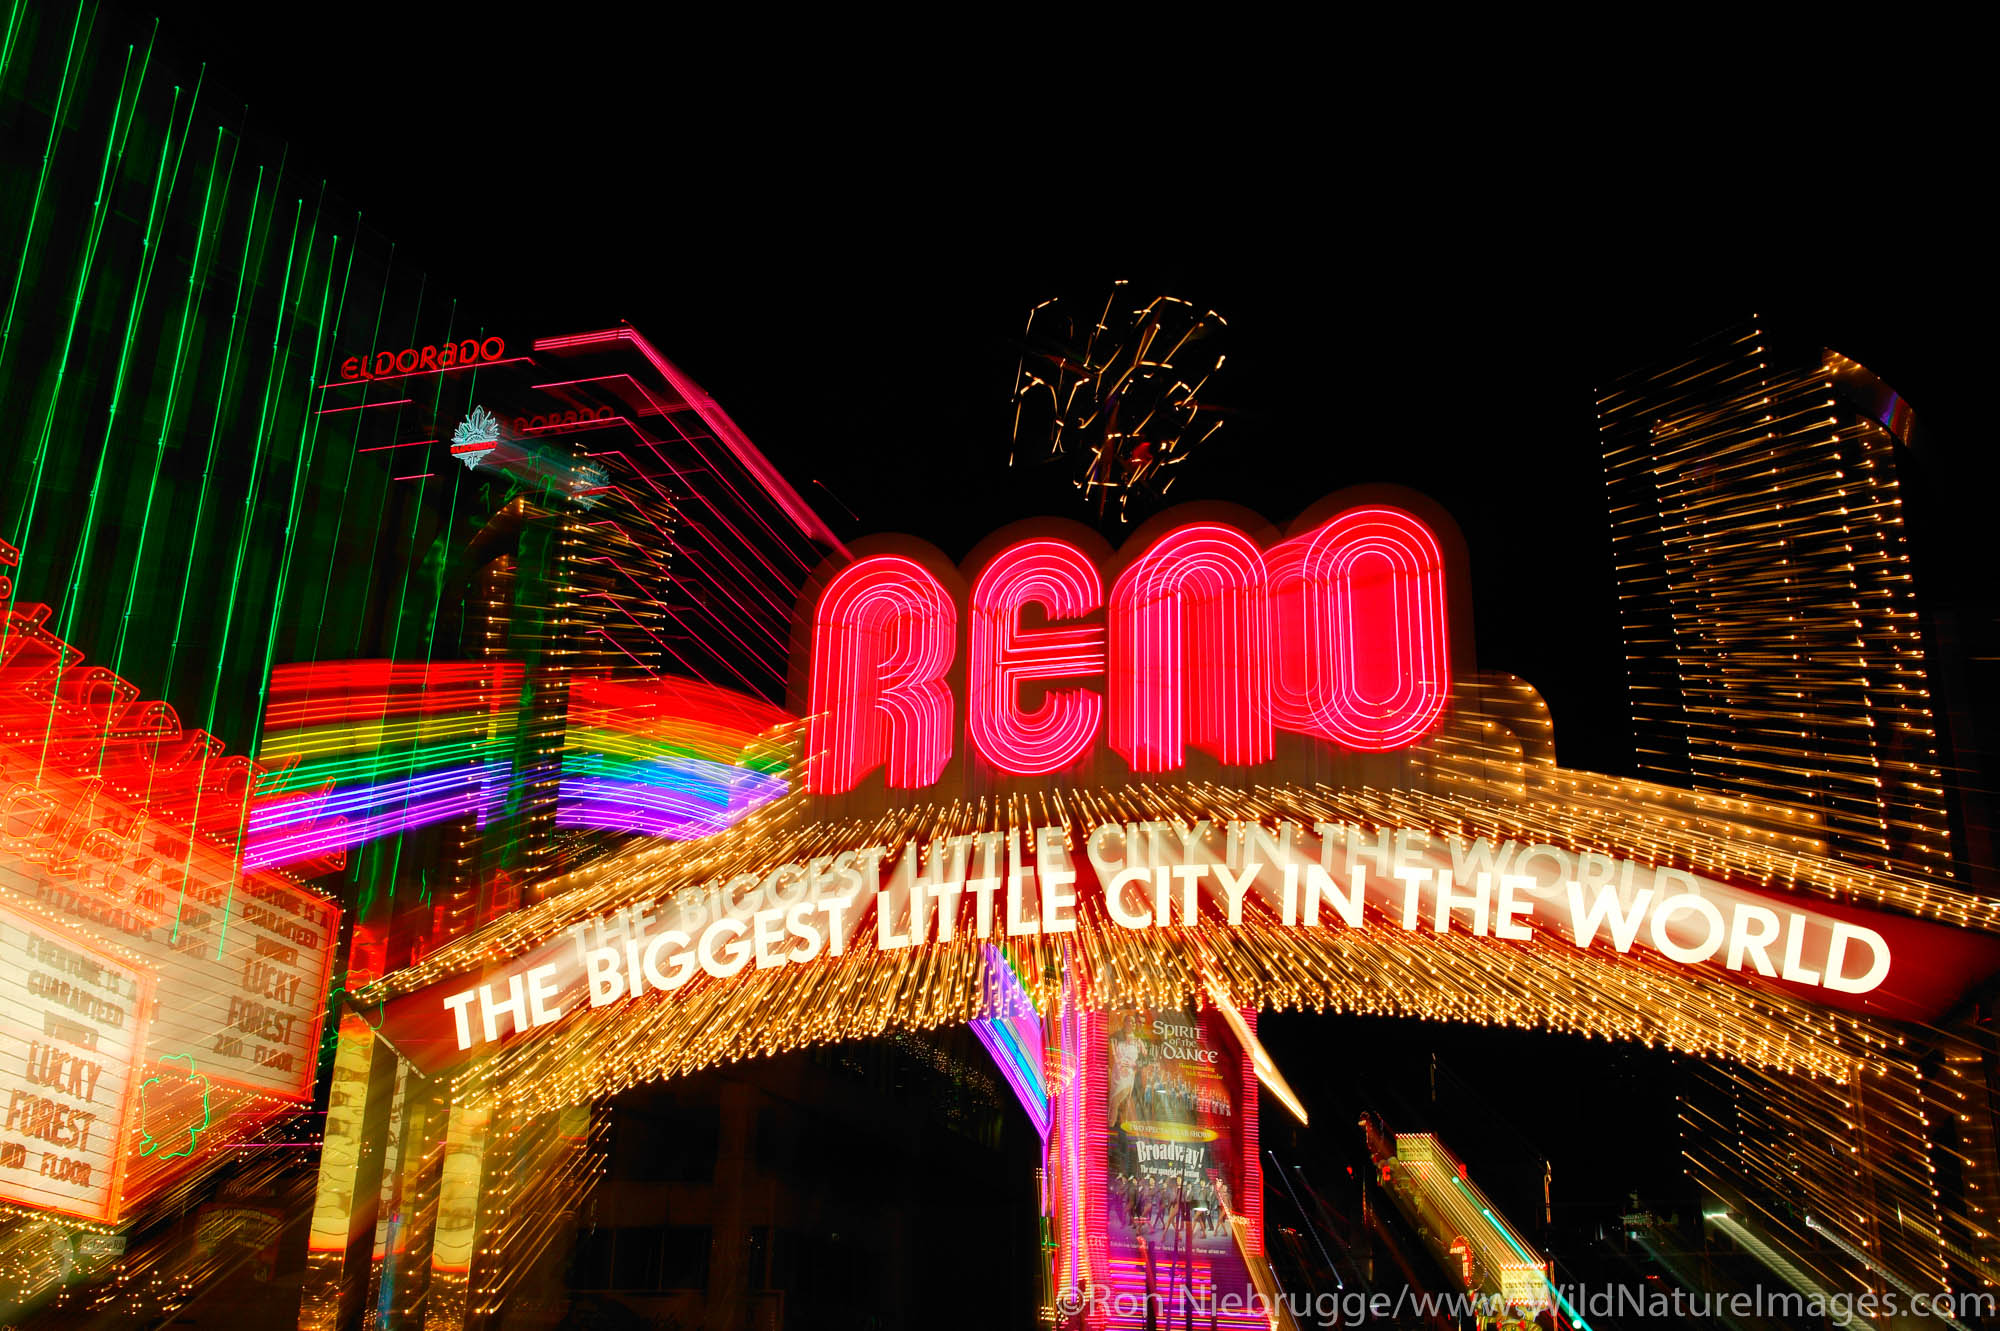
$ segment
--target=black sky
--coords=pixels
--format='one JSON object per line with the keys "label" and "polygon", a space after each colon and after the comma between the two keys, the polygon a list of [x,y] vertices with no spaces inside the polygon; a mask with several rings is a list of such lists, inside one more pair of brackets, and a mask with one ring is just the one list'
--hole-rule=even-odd
{"label": "black sky", "polygon": [[200,58],[264,125],[478,319],[514,340],[629,320],[708,388],[843,534],[912,531],[959,557],[998,524],[1047,512],[1084,517],[1058,476],[1004,469],[1017,335],[1030,304],[1054,294],[1091,302],[1117,277],[1217,309],[1229,320],[1228,366],[1211,391],[1232,418],[1179,484],[1182,494],[1238,501],[1281,523],[1327,491],[1374,480],[1414,485],[1455,513],[1471,548],[1481,665],[1522,674],[1549,698],[1565,763],[1617,771],[1630,760],[1592,388],[1752,312],[1848,352],[1894,383],[1932,427],[1983,444],[1985,262],[1976,262],[1962,169],[1931,171],[1927,126],[1871,149],[1876,102],[1860,98],[1833,140],[1812,117],[1769,118],[1755,79],[1726,107],[1711,86],[1635,86],[1628,104],[1514,81],[1335,77],[1278,48],[1197,89],[1114,70],[1070,84],[1023,82],[1036,63],[983,65],[975,50],[852,49],[866,34],[800,33],[774,12],[756,40],[692,30],[663,8],[507,14],[449,6],[282,13],[210,5],[163,10],[161,36],[180,63]]}

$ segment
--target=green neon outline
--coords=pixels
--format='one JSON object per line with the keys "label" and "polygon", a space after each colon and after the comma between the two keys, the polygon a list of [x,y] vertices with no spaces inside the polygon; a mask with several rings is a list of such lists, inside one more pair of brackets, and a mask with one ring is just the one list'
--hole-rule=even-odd
{"label": "green neon outline", "polygon": [[[206,1076],[195,1071],[193,1055],[189,1054],[176,1054],[161,1058],[161,1063],[184,1059],[189,1067],[189,1080],[201,1082],[203,1119],[199,1126],[187,1130],[188,1144],[185,1150],[159,1155],[160,1160],[183,1158],[193,1153],[201,1133],[207,1130],[213,1120],[211,1097],[212,1084]],[[143,1140],[138,1153],[141,1157],[151,1157],[158,1149],[160,1144],[142,1124],[139,1131]],[[145,1093],[147,1088],[162,1081],[157,1072],[140,1085],[141,1116],[144,1117]]]}

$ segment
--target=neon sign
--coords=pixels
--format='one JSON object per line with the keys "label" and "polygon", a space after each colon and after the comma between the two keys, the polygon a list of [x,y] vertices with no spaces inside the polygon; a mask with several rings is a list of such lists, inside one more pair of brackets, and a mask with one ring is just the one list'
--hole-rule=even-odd
{"label": "neon sign", "polygon": [[[1825,1007],[1926,1021],[1955,1001],[1967,973],[1990,971],[1991,939],[1924,922],[1729,883],[1700,872],[1534,842],[1432,834],[1428,829],[1202,820],[1045,824],[934,839],[925,858],[917,841],[854,847],[697,884],[584,919],[498,967],[458,973],[389,1002],[380,1031],[430,1076],[474,1048],[529,1036],[567,1016],[794,967],[867,965],[870,957],[970,944],[982,948],[1029,938],[1203,930],[1215,937],[1251,927],[1271,939],[1333,931],[1419,942],[1444,939],[1645,958],[1649,966],[1710,967],[1787,990]],[[1928,965],[1893,967],[1895,953],[1926,956]]]}
{"label": "neon sign", "polygon": [[[1408,747],[1437,726],[1451,687],[1443,552],[1431,526],[1403,508],[1371,503],[1351,508],[1268,550],[1236,527],[1214,520],[1177,526],[1145,543],[1106,590],[1098,565],[1073,542],[1041,537],[1006,546],[970,578],[965,727],[977,755],[1003,775],[1036,776],[1064,771],[1086,757],[1100,734],[1135,774],[1182,769],[1192,748],[1229,767],[1268,763],[1279,731],[1319,738],[1347,749],[1376,753]],[[891,790],[933,786],[953,755],[955,726],[951,673],[957,656],[959,609],[937,573],[903,554],[876,554],[849,563],[825,585],[812,614],[805,789],[820,796],[847,793],[880,768]],[[1032,707],[1023,694],[1029,684],[1044,690]],[[1043,626],[1026,622],[1030,606],[1040,609]]]}
{"label": "neon sign", "polygon": [[511,419],[511,427],[518,435],[571,425],[605,422],[614,419],[616,414],[610,406],[575,408],[532,415],[517,415]]}
{"label": "neon sign", "polygon": [[440,371],[496,362],[505,357],[505,341],[497,336],[393,351],[383,350],[364,356],[350,356],[340,364],[339,377],[344,383],[416,373],[420,371]]}

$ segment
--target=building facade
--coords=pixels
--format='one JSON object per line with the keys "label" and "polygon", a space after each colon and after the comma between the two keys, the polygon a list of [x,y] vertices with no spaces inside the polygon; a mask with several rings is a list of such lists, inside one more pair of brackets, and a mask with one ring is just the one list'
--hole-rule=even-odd
{"label": "building facade", "polygon": [[[1753,319],[1616,381],[1597,400],[1638,772],[1654,781],[1809,810],[1832,855],[1849,863],[1993,888],[1977,759],[1968,743],[1965,699],[1955,699],[1938,597],[1926,596],[1927,548],[1915,529],[1935,508],[1921,492],[1923,438],[1910,404],[1855,360]],[[1992,1258],[1996,1062],[1991,994],[1978,994],[1934,1027],[1917,1031],[1873,1079],[1798,1079],[1741,1064],[1703,1064],[1691,1079],[1683,1114],[1689,1175],[1721,1206],[1714,1224],[1751,1253],[1806,1269],[1825,1291],[1855,1293],[1921,1285],[1990,1290],[2000,1274]]]}

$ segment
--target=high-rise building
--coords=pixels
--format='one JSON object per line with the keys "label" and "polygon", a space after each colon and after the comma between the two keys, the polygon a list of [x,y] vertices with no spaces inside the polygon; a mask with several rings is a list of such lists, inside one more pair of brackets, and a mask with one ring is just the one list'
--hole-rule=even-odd
{"label": "high-rise building", "polygon": [[[1985,822],[1954,755],[1943,697],[1954,675],[1932,641],[1935,607],[1919,595],[1925,553],[1912,443],[1919,438],[1910,404],[1849,356],[1809,344],[1791,344],[1756,318],[1616,380],[1597,402],[1638,772],[1667,784],[1811,809],[1831,854],[1858,864],[1933,877],[1979,878]],[[1748,1251],[1774,1254],[1828,1290],[1880,1288],[1898,1281],[1960,1289],[1992,1286],[1988,1194],[1996,1166],[1990,1110],[1991,1004],[1983,998],[1944,1026],[1910,1040],[1868,1078],[1806,1080],[1724,1060],[1695,1066],[1682,1107],[1687,1173],[1717,1203],[1715,1226]]]}
{"label": "high-rise building", "polygon": [[1858,363],[1832,350],[1788,345],[1756,321],[1713,335],[1682,355],[1622,376],[1597,403],[1639,772],[1694,789],[1802,805],[1820,813],[1837,853],[1875,867],[1955,877],[1953,799],[1905,521],[1902,460],[1914,423],[1909,406]]}

